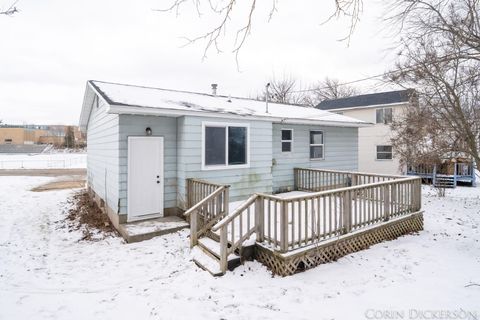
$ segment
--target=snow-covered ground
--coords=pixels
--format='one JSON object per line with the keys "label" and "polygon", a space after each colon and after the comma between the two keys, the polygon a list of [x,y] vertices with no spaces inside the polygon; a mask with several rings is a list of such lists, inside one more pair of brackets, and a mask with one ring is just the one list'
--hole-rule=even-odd
{"label": "snow-covered ground", "polygon": [[117,237],[95,242],[78,241],[82,236],[80,232],[68,232],[61,222],[65,215],[66,198],[73,192],[64,190],[36,193],[27,191],[33,187],[52,180],[45,177],[0,177],[0,319],[274,319],[403,319],[423,319],[451,319],[431,316],[434,311],[468,312],[480,317],[480,188],[459,188],[447,191],[447,197],[440,199],[424,186],[425,231],[374,246],[368,250],[349,255],[339,260],[287,278],[275,277],[259,262],[249,262],[220,278],[214,278],[194,265],[191,261],[187,230],[135,244],[125,244]]}
{"label": "snow-covered ground", "polygon": [[62,168],[86,168],[86,153],[47,153],[45,154],[0,154],[0,169],[51,169]]}

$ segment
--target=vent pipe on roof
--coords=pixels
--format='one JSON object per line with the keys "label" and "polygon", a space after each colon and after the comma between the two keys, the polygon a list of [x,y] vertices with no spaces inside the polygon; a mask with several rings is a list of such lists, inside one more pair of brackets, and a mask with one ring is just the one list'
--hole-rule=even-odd
{"label": "vent pipe on roof", "polygon": [[215,96],[217,95],[217,90],[218,84],[214,84],[216,83],[212,84],[211,83],[212,95]]}
{"label": "vent pipe on roof", "polygon": [[270,83],[267,83],[266,86],[266,93],[265,97],[266,107],[266,113],[268,113],[269,112],[268,107],[269,93],[269,89]]}

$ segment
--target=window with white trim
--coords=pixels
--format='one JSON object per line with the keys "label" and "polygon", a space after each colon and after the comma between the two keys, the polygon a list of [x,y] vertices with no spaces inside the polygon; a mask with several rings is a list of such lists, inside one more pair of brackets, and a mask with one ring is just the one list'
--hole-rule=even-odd
{"label": "window with white trim", "polygon": [[292,151],[293,141],[293,129],[282,129],[281,132],[281,148],[282,152],[290,152]]}
{"label": "window with white trim", "polygon": [[376,111],[376,123],[379,124],[388,124],[392,123],[393,117],[393,109],[389,107],[387,108],[377,108]]}
{"label": "window with white trim", "polygon": [[310,131],[310,159],[324,159],[324,138],[323,131]]}
{"label": "window with white trim", "polygon": [[376,148],[376,159],[379,160],[392,160],[393,156],[393,149],[391,145],[377,145]]}
{"label": "window with white trim", "polygon": [[205,167],[225,167],[241,165],[248,165],[248,151],[247,147],[248,139],[248,127],[243,125],[208,124],[204,124],[204,139],[203,144],[204,148],[203,163]]}

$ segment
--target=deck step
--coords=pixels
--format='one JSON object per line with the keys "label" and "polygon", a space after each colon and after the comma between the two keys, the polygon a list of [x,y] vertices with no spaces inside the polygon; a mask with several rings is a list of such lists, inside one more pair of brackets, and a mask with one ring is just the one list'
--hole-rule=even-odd
{"label": "deck step", "polygon": [[[220,243],[217,241],[208,237],[199,238],[197,247],[199,248],[206,254],[220,263]],[[241,258],[238,254],[230,253],[227,258],[227,263],[228,263],[227,267],[230,271],[234,269],[241,264]]]}
{"label": "deck step", "polygon": [[198,245],[210,252],[215,256],[215,257],[220,258],[220,243],[208,237],[204,237],[199,239],[198,240]]}
{"label": "deck step", "polygon": [[455,188],[455,181],[454,177],[446,176],[438,176],[435,178],[434,185],[435,187],[440,188]]}
{"label": "deck step", "polygon": [[223,275],[223,274],[220,268],[220,261],[217,259],[208,254],[198,246],[197,246],[192,249],[192,251],[193,261],[201,268],[208,272],[214,276],[219,276]]}
{"label": "deck step", "polygon": [[[220,258],[220,243],[217,241],[208,237],[203,237],[198,240],[198,245],[208,253],[219,260]],[[230,263],[232,261],[239,260],[240,258],[239,256],[233,253],[229,254],[226,260]]]}

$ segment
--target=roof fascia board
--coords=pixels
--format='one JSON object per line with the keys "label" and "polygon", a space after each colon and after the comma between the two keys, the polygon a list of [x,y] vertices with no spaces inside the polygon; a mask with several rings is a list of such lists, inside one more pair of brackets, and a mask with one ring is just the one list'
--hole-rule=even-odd
{"label": "roof fascia board", "polygon": [[[85,131],[86,131],[91,115],[93,108],[93,104],[95,100],[95,96],[102,100],[108,107],[110,104],[108,100],[109,99],[104,96],[103,92],[99,91],[96,87],[91,81],[87,81],[87,84],[85,92],[82,106],[82,110],[80,116],[79,127]],[[89,90],[91,90],[93,94],[93,98],[91,103],[87,103],[87,97],[89,93]]]}
{"label": "roof fascia board", "polygon": [[369,105],[365,106],[361,106],[345,108],[325,109],[320,109],[319,107],[320,110],[333,112],[340,111],[346,111],[360,109],[368,109],[375,108],[390,107],[406,105],[410,102],[408,101],[404,101],[406,102],[401,102],[386,104]]}
{"label": "roof fascia board", "polygon": [[108,97],[100,90],[99,89],[92,81],[89,81],[87,82],[90,88],[103,100],[106,105],[111,105],[112,103]]}

